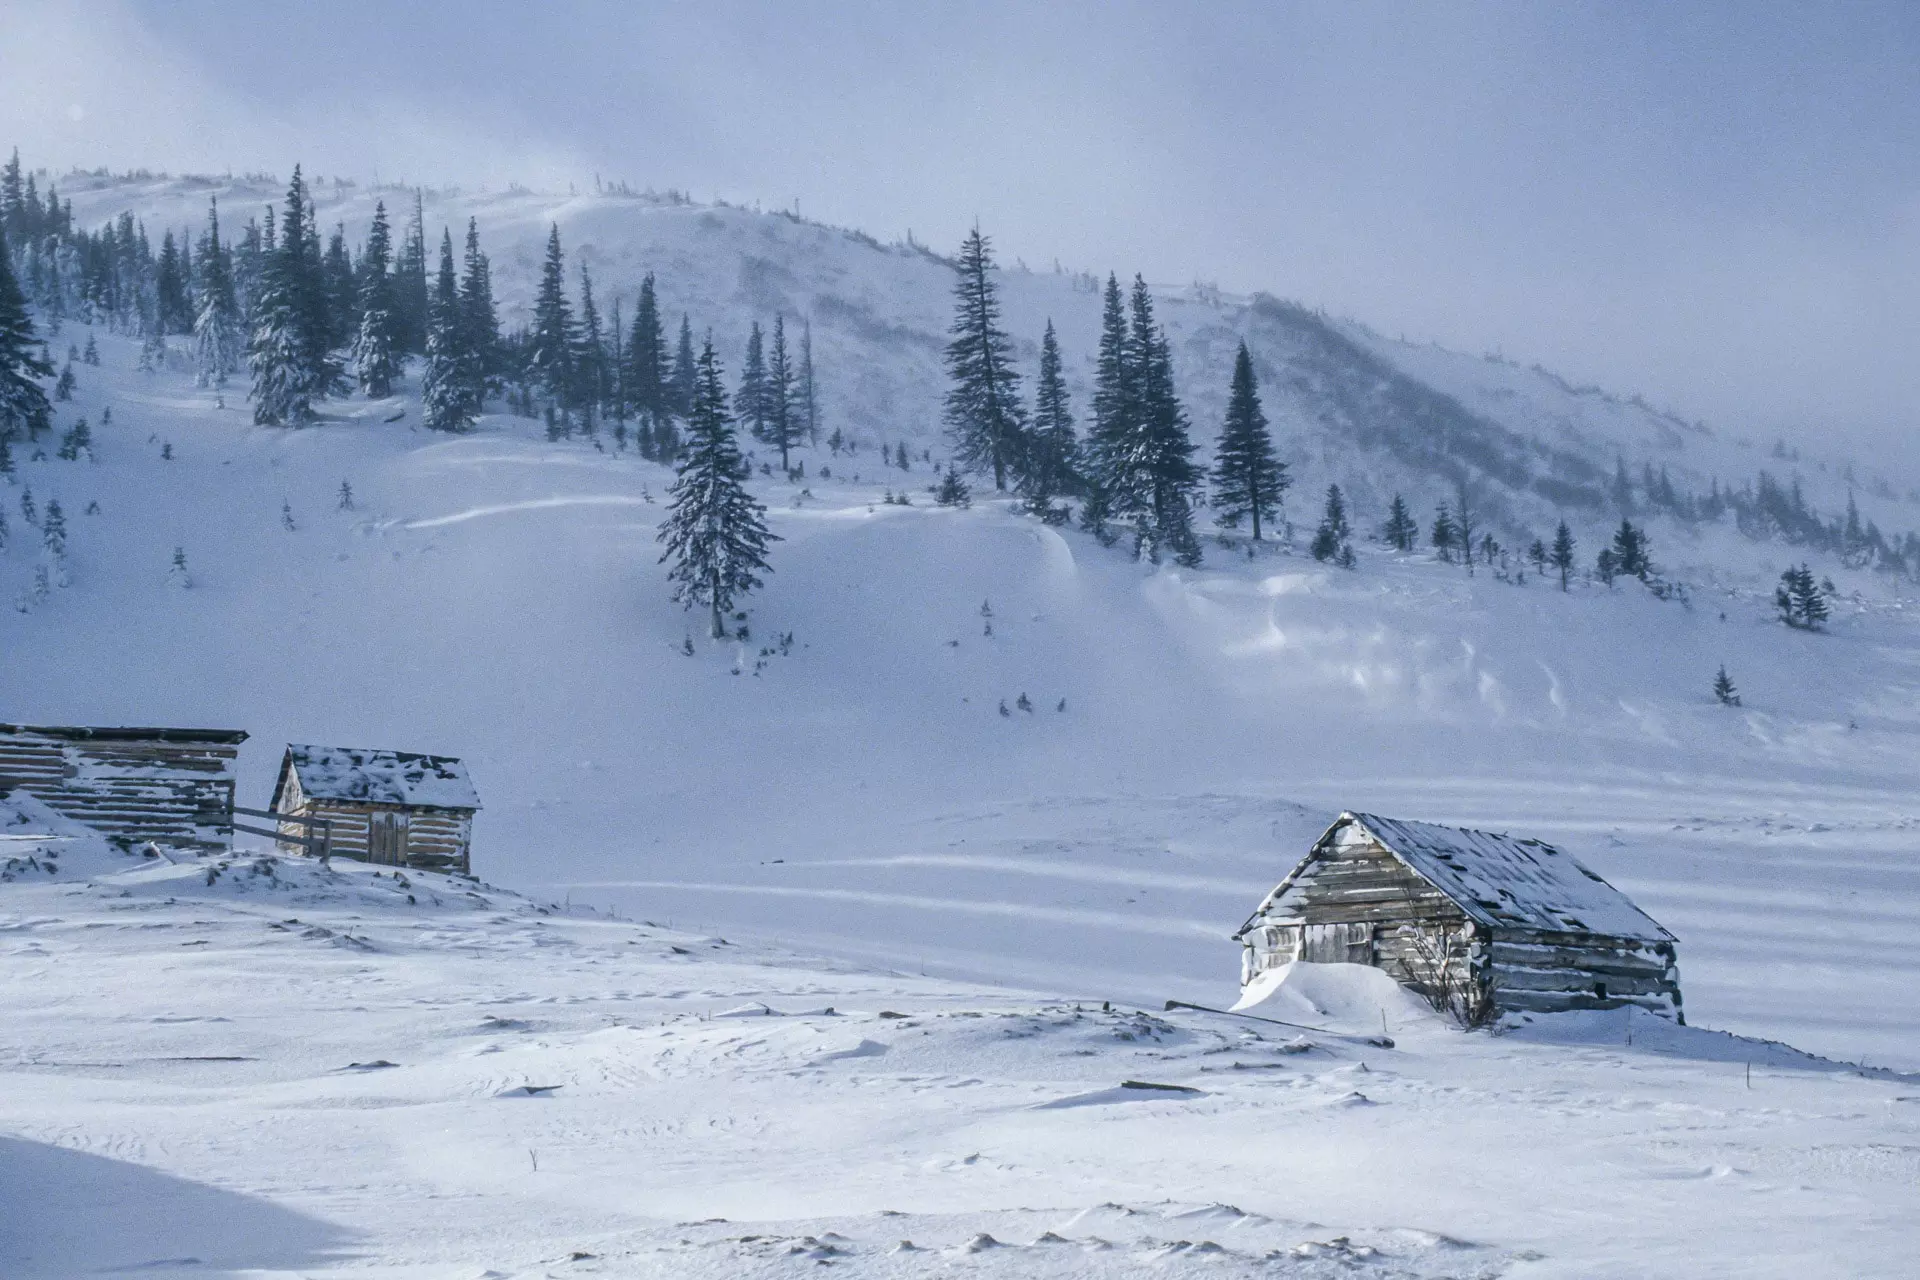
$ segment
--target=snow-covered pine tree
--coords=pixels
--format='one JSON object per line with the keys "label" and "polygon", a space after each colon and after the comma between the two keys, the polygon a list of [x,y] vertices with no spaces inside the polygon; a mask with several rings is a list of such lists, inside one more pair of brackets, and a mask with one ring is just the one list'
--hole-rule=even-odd
{"label": "snow-covered pine tree", "polygon": [[326,316],[325,329],[329,348],[346,348],[354,341],[359,326],[358,290],[351,257],[347,248],[344,225],[337,225],[328,242],[326,253],[321,263],[321,288]]}
{"label": "snow-covered pine tree", "polygon": [[[196,386],[223,388],[240,364],[242,340],[242,319],[235,289],[231,256],[220,237],[217,199],[210,201],[208,227],[203,236],[198,257],[198,294],[193,327]],[[90,362],[97,363],[97,352],[90,333],[86,352],[93,354]]]}
{"label": "snow-covered pine tree", "polygon": [[421,194],[416,190],[415,203],[396,263],[394,275],[394,301],[399,347],[403,354],[424,355],[430,307],[429,264]]}
{"label": "snow-covered pine tree", "polygon": [[607,360],[604,332],[593,294],[591,275],[583,262],[580,267],[581,291],[581,308],[577,347],[574,356],[575,398],[584,416],[587,432],[593,434],[595,421],[607,396]]}
{"label": "snow-covered pine tree", "polygon": [[1135,414],[1135,397],[1131,384],[1131,370],[1127,355],[1128,333],[1124,296],[1114,274],[1110,273],[1104,291],[1101,328],[1096,364],[1092,427],[1087,440],[1087,459],[1083,469],[1094,492],[1089,504],[1115,510],[1137,506],[1135,495],[1123,491],[1131,474],[1127,463],[1132,439],[1131,421]]}
{"label": "snow-covered pine tree", "polygon": [[639,447],[644,457],[661,461],[672,456],[666,444],[673,436],[667,347],[658,307],[655,278],[651,271],[643,278],[626,352],[627,368],[622,380],[631,408],[639,421]]}
{"label": "snow-covered pine tree", "polygon": [[392,253],[391,234],[383,200],[376,207],[360,263],[359,305],[360,319],[350,355],[356,380],[367,398],[388,397],[402,372],[404,357],[400,349],[403,336],[403,322],[398,312],[391,266]]}
{"label": "snow-covered pine tree", "polygon": [[935,492],[936,503],[941,506],[965,508],[971,505],[971,491],[956,466],[950,463],[942,479]]}
{"label": "snow-covered pine tree", "polygon": [[51,363],[42,359],[37,347],[34,325],[13,272],[11,257],[4,240],[0,240],[0,436],[10,437],[23,432],[30,440],[50,424],[51,404],[38,379],[53,376]]}
{"label": "snow-covered pine tree", "polygon": [[551,228],[536,298],[528,349],[529,363],[536,382],[544,390],[548,403],[563,411],[573,408],[574,369],[573,364],[578,345],[577,331],[572,311],[564,292],[563,254],[556,222]]}
{"label": "snow-covered pine tree", "polygon": [[1443,502],[1437,507],[1435,519],[1430,532],[1430,541],[1443,562],[1451,562],[1453,549],[1459,544],[1461,534],[1448,505]]}
{"label": "snow-covered pine tree", "polygon": [[1033,418],[1021,471],[1021,489],[1029,512],[1051,526],[1064,523],[1070,513],[1065,506],[1057,506],[1055,500],[1079,487],[1075,467],[1079,452],[1069,395],[1063,375],[1063,364],[1054,326],[1049,317],[1043,335]]}
{"label": "snow-covered pine tree", "polygon": [[689,317],[683,312],[671,380],[672,410],[675,417],[684,421],[691,412],[698,377]]}
{"label": "snow-covered pine tree", "polygon": [[1291,485],[1286,466],[1276,458],[1258,393],[1257,384],[1248,348],[1242,340],[1236,354],[1227,409],[1217,448],[1213,478],[1213,503],[1221,525],[1236,529],[1243,518],[1251,517],[1251,535],[1254,541],[1261,541],[1263,522],[1271,522],[1279,513],[1286,489]]}
{"label": "snow-covered pine tree", "polygon": [[167,576],[168,585],[181,589],[192,588],[193,583],[189,572],[183,547],[177,546],[173,551]]}
{"label": "snow-covered pine tree", "polygon": [[1322,562],[1338,559],[1350,535],[1350,527],[1346,513],[1344,497],[1338,485],[1329,485],[1321,519],[1311,545],[1311,552],[1315,559]]}
{"label": "snow-covered pine tree", "polygon": [[1616,572],[1646,580],[1652,571],[1647,538],[1644,531],[1624,518],[1614,534],[1611,548]]}
{"label": "snow-covered pine tree", "polygon": [[742,366],[740,385],[733,406],[739,422],[757,440],[770,443],[767,432],[766,370],[763,335],[759,323],[756,319],[751,325]]}
{"label": "snow-covered pine tree", "polygon": [[464,341],[466,331],[462,318],[450,233],[443,232],[436,286],[432,299],[425,366],[422,381],[422,409],[425,425],[431,430],[456,433],[470,431],[474,421],[472,365]]}
{"label": "snow-covered pine tree", "polygon": [[192,332],[193,312],[188,293],[188,281],[179,246],[171,229],[164,233],[161,252],[156,264],[154,280],[156,319],[161,333],[184,334]]}
{"label": "snow-covered pine tree", "polygon": [[689,609],[703,605],[710,609],[712,638],[726,637],[725,615],[734,608],[737,597],[761,585],[759,574],[770,571],[765,558],[769,542],[779,539],[765,527],[765,509],[744,487],[748,469],[738,445],[721,371],[709,337],[698,360],[692,410],[688,416],[685,449],[671,490],[670,511],[657,536],[666,547],[660,563],[672,562],[668,580],[674,583],[673,599]]}
{"label": "snow-covered pine tree", "polygon": [[810,446],[818,447],[819,439],[819,421],[818,402],[812,349],[810,317],[803,321],[798,374],[798,396],[806,438]]}
{"label": "snow-covered pine tree", "polygon": [[1569,577],[1575,563],[1575,541],[1566,522],[1562,519],[1557,526],[1548,561],[1556,569],[1563,592],[1568,589]]}
{"label": "snow-covered pine tree", "polygon": [[53,397],[55,401],[63,402],[70,401],[76,386],[76,382],[71,359],[63,367],[55,386]]}
{"label": "snow-covered pine tree", "polygon": [[1829,616],[1829,607],[1808,566],[1804,564],[1782,572],[1780,585],[1776,590],[1775,603],[1783,621],[1789,626],[1807,630],[1818,630]]}
{"label": "snow-covered pine tree", "polygon": [[1000,327],[1000,310],[989,241],[976,226],[965,239],[956,263],[955,314],[946,355],[950,384],[945,401],[945,424],[957,458],[966,466],[990,470],[997,490],[1002,492],[1021,461],[1026,428],[1016,372],[1012,364],[1012,341]]}
{"label": "snow-covered pine tree", "polygon": [[766,440],[780,450],[782,471],[791,471],[790,451],[804,440],[804,426],[797,401],[796,377],[785,339],[783,315],[776,314],[763,385],[763,399],[766,416]]}
{"label": "snow-covered pine tree", "polygon": [[100,358],[94,335],[89,329],[87,341],[82,353],[82,363],[96,367],[100,365]]}
{"label": "snow-covered pine tree", "polygon": [[310,222],[306,191],[300,167],[296,165],[282,213],[278,246],[265,256],[249,357],[253,379],[254,421],[260,425],[298,425],[313,418],[313,403],[344,386],[341,369],[333,357],[330,339],[331,319],[318,250],[318,240]]}
{"label": "snow-covered pine tree", "polygon": [[1737,707],[1741,705],[1741,698],[1723,663],[1719,668],[1712,687],[1713,693],[1717,701],[1724,705]]}
{"label": "snow-covered pine tree", "polygon": [[1131,292],[1129,350],[1138,413],[1134,457],[1148,504],[1138,512],[1137,549],[1156,561],[1163,550],[1171,551],[1177,563],[1189,568],[1200,565],[1201,547],[1192,525],[1192,504],[1202,478],[1191,457],[1194,450],[1173,381],[1171,351],[1164,334],[1154,320],[1151,294],[1142,276],[1137,275]]}
{"label": "snow-covered pine tree", "polygon": [[470,406],[476,414],[484,412],[489,395],[497,394],[500,375],[500,336],[498,316],[491,283],[490,259],[480,249],[476,219],[470,217],[466,235],[460,293],[463,336],[473,385],[469,389]]}
{"label": "snow-covered pine tree", "polygon": [[1401,496],[1397,492],[1393,498],[1383,533],[1390,546],[1403,553],[1412,551],[1418,539],[1418,526]]}

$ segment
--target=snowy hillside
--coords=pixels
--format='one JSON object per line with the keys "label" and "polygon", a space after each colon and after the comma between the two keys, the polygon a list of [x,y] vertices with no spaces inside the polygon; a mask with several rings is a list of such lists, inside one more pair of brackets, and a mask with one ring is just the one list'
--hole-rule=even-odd
{"label": "snowy hillside", "polygon": [[[743,640],[716,644],[670,599],[656,541],[669,469],[499,412],[464,437],[423,432],[414,379],[390,400],[332,400],[310,428],[254,428],[242,389],[196,390],[183,358],[141,373],[138,340],[68,322],[52,347],[96,341],[101,357],[0,492],[0,719],[242,728],[241,804],[264,804],[285,742],[395,748],[462,757],[481,796],[472,865],[496,889],[281,860],[149,866],[97,848],[7,866],[0,894],[9,1155],[0,1177],[179,1207],[113,1235],[51,1220],[0,1232],[0,1271],[34,1276],[137,1266],[318,1275],[769,1274],[825,1260],[863,1274],[1125,1274],[1151,1260],[1215,1275],[1900,1275],[1906,1251],[1882,1244],[1910,1215],[1920,1044],[1920,816],[1920,605],[1907,578],[1820,559],[1837,586],[1825,632],[1783,628],[1770,592],[1798,548],[1655,519],[1655,557],[1687,597],[1661,600],[1637,581],[1513,582],[1362,541],[1352,572],[1284,548],[1208,542],[1202,569],[1155,568],[982,495],[964,511],[931,504],[949,269],[928,255],[777,216],[604,195],[565,200],[522,193],[429,199],[428,226],[476,214],[509,312],[525,305],[550,218],[609,299],[654,270],[665,302],[736,350],[753,315],[811,314],[827,418],[868,442],[852,457],[806,452],[806,480],[755,479],[779,542]],[[1230,1004],[1239,966],[1229,934],[1342,808],[1530,834],[1563,844],[1675,933],[1691,1030],[1579,1017],[1467,1037],[1348,974],[1275,1013],[1314,1034],[1160,1010],[1167,999]],[[1256,346],[1276,437],[1300,476],[1295,521],[1329,478],[1374,504],[1401,487],[1423,515],[1446,493],[1417,446],[1419,424],[1532,478],[1500,488],[1512,520],[1544,533],[1542,477],[1662,466],[1693,487],[1792,462],[1512,365],[1408,346],[1275,303],[1193,289],[1163,302],[1197,436],[1212,438],[1236,335]],[[270,187],[74,180],[61,185],[84,225],[131,207],[152,227],[196,224],[214,191],[231,217],[279,197]],[[1099,299],[1074,275],[1006,273],[1009,328],[1029,337],[1052,316],[1077,363],[1092,347]],[[1825,511],[1845,503],[1844,462],[1807,457],[1806,495]],[[320,188],[322,222],[365,220],[376,193]],[[1861,510],[1893,532],[1908,505],[1861,489]],[[1617,512],[1580,509],[1583,564]],[[62,460],[57,435],[85,416],[92,449]],[[872,445],[912,442],[911,472],[881,466]],[[45,550],[46,510],[60,502],[66,555]],[[1199,1089],[1143,1100],[1124,1080]],[[13,845],[54,846],[24,815]],[[1724,664],[1744,705],[1708,693]],[[720,1017],[754,1001],[783,1016]]]}
{"label": "snowy hillside", "polygon": [[[1182,394],[1204,452],[1220,429],[1235,344],[1244,337],[1252,348],[1280,452],[1294,469],[1293,520],[1310,526],[1326,484],[1339,482],[1355,496],[1358,524],[1369,532],[1382,522],[1392,494],[1402,492],[1424,523],[1463,467],[1476,479],[1497,533],[1512,548],[1548,533],[1563,514],[1579,530],[1598,536],[1620,518],[1611,489],[1619,466],[1637,487],[1648,470],[1664,471],[1684,495],[1750,485],[1763,470],[1784,485],[1797,476],[1809,505],[1830,520],[1844,513],[1848,497],[1893,540],[1920,526],[1920,476],[1884,473],[1869,461],[1826,456],[1815,441],[1755,442],[1735,424],[1691,424],[1645,403],[1499,360],[1389,339],[1264,295],[1245,299],[1196,285],[1157,288]],[[426,192],[423,212],[431,241],[477,218],[507,329],[528,323],[549,226],[559,226],[573,288],[581,265],[591,269],[603,316],[620,297],[631,306],[645,272],[656,273],[663,314],[711,330],[729,368],[737,368],[750,322],[805,316],[812,322],[826,420],[868,446],[906,441],[916,453],[940,446],[941,358],[951,317],[951,269],[935,251],[802,221],[790,215],[627,194],[552,195],[516,190],[505,193]],[[284,200],[284,183],[266,179],[133,179],[75,174],[59,180],[79,227],[95,227],[129,210],[156,241],[165,229],[196,236],[217,196],[232,230]],[[1128,264],[1084,264],[1093,274],[1009,264],[1002,281],[1006,319],[1030,388],[1047,319],[1057,324],[1079,413],[1086,415],[1099,324],[1099,284],[1110,269],[1127,279]],[[323,230],[344,224],[350,244],[361,242],[379,200],[398,224],[411,211],[414,191],[322,182],[313,187]],[[1662,529],[1661,564],[1675,569],[1711,562],[1746,572],[1799,553],[1777,547],[1772,557],[1732,553],[1709,531]],[[1643,491],[1631,498],[1658,520],[1660,502]]]}

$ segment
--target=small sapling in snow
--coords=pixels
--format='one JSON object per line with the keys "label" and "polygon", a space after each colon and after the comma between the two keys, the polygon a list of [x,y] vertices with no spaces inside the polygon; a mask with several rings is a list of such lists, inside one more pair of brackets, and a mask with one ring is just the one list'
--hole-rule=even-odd
{"label": "small sapling in snow", "polygon": [[1741,705],[1741,699],[1736,687],[1722,664],[1720,665],[1712,687],[1713,694],[1718,702],[1727,706],[1737,707]]}

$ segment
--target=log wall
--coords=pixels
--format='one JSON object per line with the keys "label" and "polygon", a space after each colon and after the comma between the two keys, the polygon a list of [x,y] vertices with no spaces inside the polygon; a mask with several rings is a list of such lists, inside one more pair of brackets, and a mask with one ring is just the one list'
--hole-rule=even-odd
{"label": "log wall", "polygon": [[130,731],[71,729],[42,730],[24,726],[0,726],[0,793],[21,788],[62,816],[91,827],[127,849],[148,842],[194,852],[224,852],[231,848],[230,812],[234,793],[233,766],[243,735],[154,730],[155,737],[124,737]]}
{"label": "log wall", "polygon": [[[280,790],[280,811],[331,821],[331,854],[361,860],[370,860],[370,832],[374,813],[396,814],[405,818],[404,857],[398,862],[384,857],[378,861],[426,870],[469,874],[472,814],[464,811],[334,800],[315,800],[304,795],[290,770]],[[288,834],[310,834],[309,829],[299,824],[283,823],[280,830]],[[280,847],[288,854],[306,853],[305,847],[287,842]]]}

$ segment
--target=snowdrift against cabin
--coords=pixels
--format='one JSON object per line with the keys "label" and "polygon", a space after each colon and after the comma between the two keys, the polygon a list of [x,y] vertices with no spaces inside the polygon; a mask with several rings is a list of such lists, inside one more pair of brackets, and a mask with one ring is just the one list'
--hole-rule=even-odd
{"label": "snowdrift against cabin", "polygon": [[1387,971],[1439,1009],[1475,1026],[1505,1012],[1547,1012],[1637,1005],[1682,1021],[1674,937],[1607,882],[1560,849],[1537,840],[1344,812],[1234,935],[1243,945],[1242,985],[1295,961],[1368,964]]}

